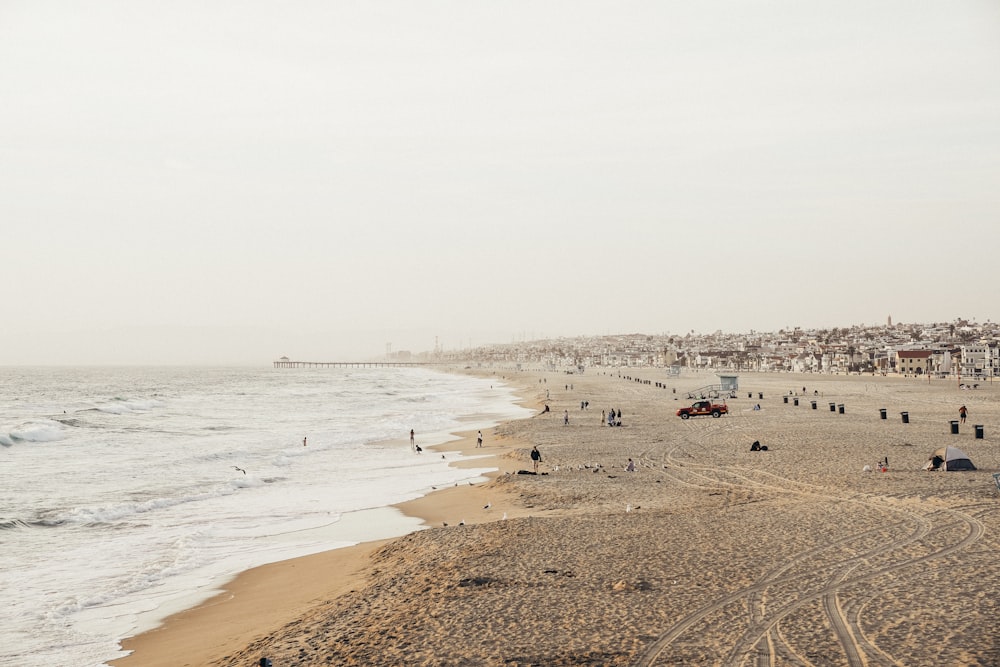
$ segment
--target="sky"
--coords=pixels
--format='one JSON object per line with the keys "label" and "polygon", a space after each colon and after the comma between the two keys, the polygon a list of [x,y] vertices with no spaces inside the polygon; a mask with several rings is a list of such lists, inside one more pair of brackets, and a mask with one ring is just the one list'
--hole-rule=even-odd
{"label": "sky", "polygon": [[658,1],[300,0],[296,1],[0,0],[0,364],[268,364],[282,355],[298,360],[336,361],[563,336],[633,333],[735,332],[902,322],[997,321],[1000,238],[1000,4],[994,0]]}

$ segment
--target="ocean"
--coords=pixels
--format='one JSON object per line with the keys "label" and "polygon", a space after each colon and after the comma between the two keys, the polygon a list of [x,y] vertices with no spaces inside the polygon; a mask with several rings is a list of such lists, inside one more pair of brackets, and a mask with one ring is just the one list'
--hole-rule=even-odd
{"label": "ocean", "polygon": [[412,428],[421,447],[449,442],[454,431],[477,429],[530,414],[500,382],[417,367],[320,369],[130,367],[47,368],[0,368],[0,564],[0,664],[34,667],[101,665],[122,655],[118,640],[154,627],[166,616],[210,597],[225,580],[250,567],[370,540],[398,536],[420,528],[420,523],[387,506],[427,494],[432,487],[474,481],[493,468],[459,468],[448,465],[460,456],[454,451],[414,453],[408,439]]}

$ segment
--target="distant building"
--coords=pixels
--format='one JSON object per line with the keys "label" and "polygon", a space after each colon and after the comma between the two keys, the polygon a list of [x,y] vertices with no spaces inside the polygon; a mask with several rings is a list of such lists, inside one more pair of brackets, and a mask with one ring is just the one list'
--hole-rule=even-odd
{"label": "distant building", "polygon": [[966,377],[973,377],[984,376],[988,374],[989,362],[989,350],[988,346],[979,344],[961,346],[961,374]]}
{"label": "distant building", "polygon": [[931,371],[931,360],[933,352],[929,350],[900,350],[896,352],[896,373],[905,374],[922,375]]}

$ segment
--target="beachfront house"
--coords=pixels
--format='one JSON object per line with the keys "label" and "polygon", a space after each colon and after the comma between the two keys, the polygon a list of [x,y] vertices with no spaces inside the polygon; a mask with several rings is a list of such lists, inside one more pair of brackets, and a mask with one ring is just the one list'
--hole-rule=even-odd
{"label": "beachfront house", "polygon": [[988,374],[989,362],[989,350],[988,346],[980,344],[973,344],[960,346],[961,356],[961,375],[964,377],[983,377]]}
{"label": "beachfront house", "polygon": [[931,359],[933,354],[931,350],[897,350],[896,355],[896,371],[901,374],[908,375],[923,375],[931,371]]}

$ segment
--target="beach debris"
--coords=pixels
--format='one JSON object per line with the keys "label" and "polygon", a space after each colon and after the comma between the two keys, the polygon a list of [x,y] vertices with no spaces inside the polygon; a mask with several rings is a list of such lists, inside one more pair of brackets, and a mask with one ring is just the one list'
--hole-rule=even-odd
{"label": "beach debris", "polygon": [[458,525],[460,526],[464,526],[465,524],[465,522],[463,518],[459,523]]}
{"label": "beach debris", "polygon": [[575,573],[572,571],[560,571],[556,569],[547,569],[542,572],[548,574],[560,575],[567,577],[576,577]]}
{"label": "beach debris", "polygon": [[492,507],[492,503],[490,502],[488,502],[483,508],[484,510],[488,510]]}
{"label": "beach debris", "polygon": [[498,581],[490,577],[479,576],[477,577],[466,578],[460,580],[458,585],[461,587],[476,586],[486,586]]}
{"label": "beach debris", "polygon": [[652,585],[648,581],[642,580],[634,583],[630,583],[623,579],[616,582],[612,585],[612,590],[616,592],[630,591],[634,591],[638,590],[643,591],[647,591],[652,589]]}

